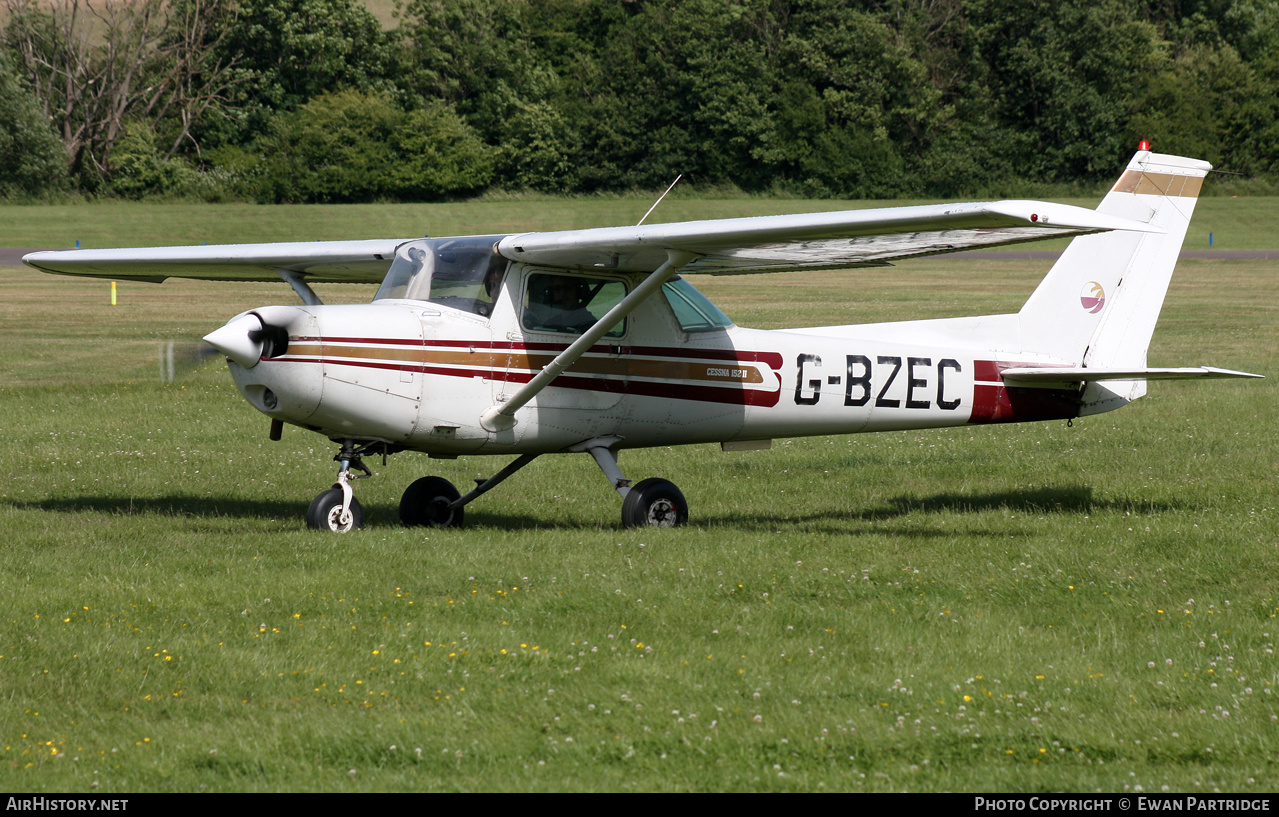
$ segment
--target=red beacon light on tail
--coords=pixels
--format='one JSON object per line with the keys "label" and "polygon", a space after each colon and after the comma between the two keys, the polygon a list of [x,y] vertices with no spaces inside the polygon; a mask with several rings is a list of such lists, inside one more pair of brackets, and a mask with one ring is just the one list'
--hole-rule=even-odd
{"label": "red beacon light on tail", "polygon": [[1148,151],[1151,149],[1150,142],[1144,139],[1139,141],[1138,150],[1143,151]]}

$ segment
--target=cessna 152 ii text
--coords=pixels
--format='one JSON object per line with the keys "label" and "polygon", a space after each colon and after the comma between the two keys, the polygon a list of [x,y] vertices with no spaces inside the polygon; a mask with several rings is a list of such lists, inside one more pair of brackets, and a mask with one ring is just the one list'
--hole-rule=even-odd
{"label": "cessna 152 ii text", "polygon": [[[458,526],[466,505],[543,453],[589,453],[622,497],[624,525],[680,525],[688,519],[688,504],[675,484],[653,477],[632,485],[619,468],[618,453],[625,448],[718,442],[727,450],[767,447],[773,438],[1072,418],[1116,409],[1145,394],[1147,380],[1255,376],[1211,367],[1148,368],[1147,349],[1209,163],[1139,150],[1096,210],[1032,201],[949,204],[537,233],[440,238],[40,252],[26,256],[25,263],[47,272],[160,282],[168,277],[289,283],[305,305],[264,307],[240,314],[204,339],[224,354],[239,392],[270,420],[273,440],[287,423],[323,434],[339,446],[337,480],[313,501],[306,516],[311,527],[341,532],[362,526],[363,510],[351,491],[352,468],[368,475],[362,456],[412,450],[444,459],[473,454],[508,454],[516,459],[463,496],[442,477],[425,476],[407,487],[398,510],[405,525]],[[892,259],[1070,235],[1077,236],[1017,314],[765,331],[737,327],[678,273],[738,274],[886,265]],[[308,282],[382,282],[369,305],[322,305]]]}

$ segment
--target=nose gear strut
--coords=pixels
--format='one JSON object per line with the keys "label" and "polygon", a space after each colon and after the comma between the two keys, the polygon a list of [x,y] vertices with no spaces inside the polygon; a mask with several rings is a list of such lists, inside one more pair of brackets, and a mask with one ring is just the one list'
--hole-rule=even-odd
{"label": "nose gear strut", "polygon": [[[362,459],[363,455],[379,448],[384,458],[388,452],[385,442],[376,441],[357,446],[353,440],[342,440],[340,452],[333,459],[339,463],[339,469],[335,483],[313,500],[307,514],[308,526],[314,529],[345,533],[363,526],[363,508],[353,494],[350,481],[356,479],[364,479],[372,476],[371,470],[365,466]],[[362,474],[351,474],[351,468],[358,470]]]}

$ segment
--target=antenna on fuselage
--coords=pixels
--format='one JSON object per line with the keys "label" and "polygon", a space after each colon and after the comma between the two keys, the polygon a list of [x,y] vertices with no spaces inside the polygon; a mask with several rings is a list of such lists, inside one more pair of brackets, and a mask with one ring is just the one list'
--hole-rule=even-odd
{"label": "antenna on fuselage", "polygon": [[647,218],[656,208],[666,196],[678,183],[683,178],[681,173],[649,209],[639,221],[636,226],[642,225]]}

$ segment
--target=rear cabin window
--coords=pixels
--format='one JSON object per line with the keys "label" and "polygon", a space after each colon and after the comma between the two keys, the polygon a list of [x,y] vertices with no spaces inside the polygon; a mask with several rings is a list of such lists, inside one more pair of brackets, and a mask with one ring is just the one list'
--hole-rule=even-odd
{"label": "rear cabin window", "polygon": [[732,321],[701,293],[685,280],[677,276],[662,286],[662,292],[683,330],[689,333],[722,330],[733,326]]}
{"label": "rear cabin window", "polygon": [[[522,321],[526,330],[576,334],[583,334],[626,296],[626,286],[619,281],[577,276],[535,273],[528,278]],[[621,337],[625,331],[625,319],[609,331],[605,337]]]}

